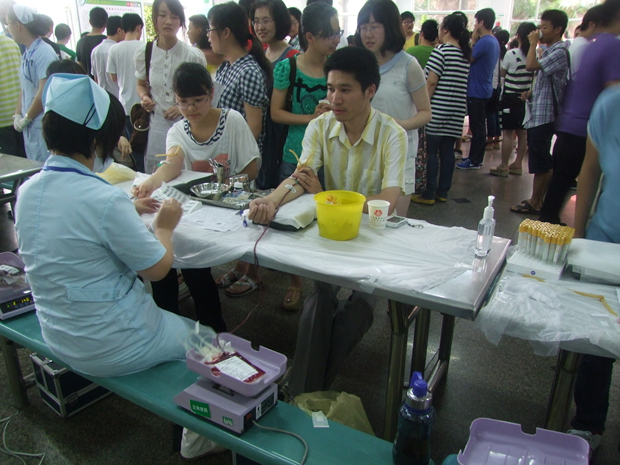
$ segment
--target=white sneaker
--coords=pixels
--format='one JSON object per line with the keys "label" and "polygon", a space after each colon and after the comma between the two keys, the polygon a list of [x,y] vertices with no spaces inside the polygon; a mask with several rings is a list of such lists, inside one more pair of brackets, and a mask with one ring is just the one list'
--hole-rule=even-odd
{"label": "white sneaker", "polygon": [[588,442],[590,450],[590,459],[593,453],[600,445],[602,439],[602,435],[594,434],[590,431],[578,430],[568,430],[566,434],[574,435],[580,437]]}
{"label": "white sneaker", "polygon": [[196,460],[205,456],[220,453],[226,451],[227,449],[213,441],[202,436],[184,427],[182,437],[180,454],[185,460]]}

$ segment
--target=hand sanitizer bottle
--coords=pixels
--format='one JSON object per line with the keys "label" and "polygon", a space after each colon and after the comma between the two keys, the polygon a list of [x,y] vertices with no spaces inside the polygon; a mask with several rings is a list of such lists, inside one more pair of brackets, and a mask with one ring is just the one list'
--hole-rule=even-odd
{"label": "hand sanitizer bottle", "polygon": [[488,205],[484,210],[483,218],[480,221],[478,227],[478,232],[475,249],[475,255],[481,258],[487,256],[491,248],[493,236],[494,236],[494,230],[496,222],[493,217],[494,211],[493,206],[494,196],[490,195],[488,198]]}

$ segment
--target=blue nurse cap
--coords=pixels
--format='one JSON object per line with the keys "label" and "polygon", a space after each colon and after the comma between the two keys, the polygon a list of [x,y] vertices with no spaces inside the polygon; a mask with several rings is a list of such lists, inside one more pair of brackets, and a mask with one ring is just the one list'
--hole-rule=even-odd
{"label": "blue nurse cap", "polygon": [[43,93],[43,104],[46,112],[51,110],[74,122],[92,129],[97,130],[101,128],[107,116],[110,104],[110,98],[107,92],[97,84],[89,77],[84,75],[59,73],[51,76],[47,81]]}

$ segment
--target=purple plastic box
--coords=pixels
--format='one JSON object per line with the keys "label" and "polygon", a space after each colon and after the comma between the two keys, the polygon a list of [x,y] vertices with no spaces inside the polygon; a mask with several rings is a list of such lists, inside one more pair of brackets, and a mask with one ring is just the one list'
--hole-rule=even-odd
{"label": "purple plastic box", "polygon": [[470,427],[470,436],[464,451],[458,453],[458,464],[463,465],[588,465],[589,447],[587,441],[580,437],[538,428],[533,436],[522,431],[521,425],[492,419],[481,418],[473,421]]}
{"label": "purple plastic box", "polygon": [[188,368],[193,371],[217,384],[224,386],[238,393],[247,397],[254,397],[264,391],[267,387],[281,376],[286,369],[287,359],[284,355],[261,346],[258,351],[253,349],[250,342],[246,340],[228,333],[220,333],[219,338],[222,343],[227,342],[231,342],[234,350],[254,365],[264,370],[265,374],[260,378],[250,383],[246,383],[231,377],[222,372],[219,376],[212,375],[211,366],[207,365],[201,361],[201,356],[197,355],[193,349],[187,352],[186,356],[186,360]]}

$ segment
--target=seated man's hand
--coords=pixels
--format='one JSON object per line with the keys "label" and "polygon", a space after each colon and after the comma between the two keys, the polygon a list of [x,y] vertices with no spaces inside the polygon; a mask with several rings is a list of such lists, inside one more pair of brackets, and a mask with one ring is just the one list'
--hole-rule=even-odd
{"label": "seated man's hand", "polygon": [[312,168],[305,167],[300,169],[293,173],[291,177],[297,180],[307,193],[315,194],[324,191],[320,183],[317,175]]}
{"label": "seated man's hand", "polygon": [[134,201],[134,205],[137,212],[140,215],[147,213],[156,213],[161,205],[160,202],[152,198],[148,197],[149,198],[138,199]]}
{"label": "seated man's hand", "polygon": [[268,224],[270,220],[274,217],[276,210],[276,206],[275,202],[268,198],[261,198],[253,200],[250,204],[250,210],[248,215],[248,219],[258,224]]}
{"label": "seated man's hand", "polygon": [[138,185],[133,187],[131,192],[133,196],[139,199],[150,197],[153,191],[161,187],[161,182],[158,182],[151,176],[142,183]]}

